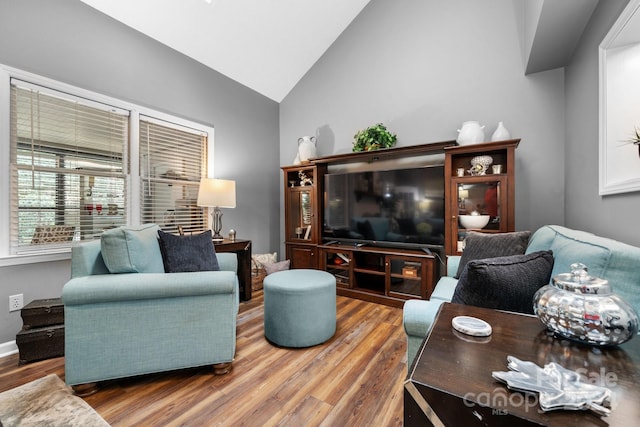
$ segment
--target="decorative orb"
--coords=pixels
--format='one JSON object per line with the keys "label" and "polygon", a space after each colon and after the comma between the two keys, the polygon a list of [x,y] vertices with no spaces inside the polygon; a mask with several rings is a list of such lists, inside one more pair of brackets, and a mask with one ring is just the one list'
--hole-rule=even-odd
{"label": "decorative orb", "polygon": [[621,344],[631,339],[638,333],[639,321],[638,316],[633,307],[613,292],[612,287],[607,280],[588,275],[588,268],[583,263],[575,263],[570,266],[571,272],[557,275],[552,279],[552,283],[539,289],[534,296],[534,312],[545,326],[552,331],[566,338],[597,346],[608,346]]}

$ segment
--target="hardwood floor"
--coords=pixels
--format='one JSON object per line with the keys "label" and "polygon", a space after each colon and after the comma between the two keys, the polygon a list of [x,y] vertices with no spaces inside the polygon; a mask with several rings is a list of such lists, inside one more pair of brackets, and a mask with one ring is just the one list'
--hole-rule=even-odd
{"label": "hardwood floor", "polygon": [[[218,426],[401,426],[403,415],[403,383],[406,373],[406,340],[402,326],[402,310],[344,297],[337,297],[337,331],[334,337],[323,344],[305,349],[289,349],[274,347],[265,340],[263,334],[263,296],[258,291],[251,301],[241,303],[237,329],[237,352],[231,373],[215,377],[208,368],[197,368],[106,382],[97,393],[84,399],[112,426],[144,425],[149,426],[205,425]],[[0,359],[0,393],[53,372],[64,379],[64,357],[18,366],[18,354]]]}

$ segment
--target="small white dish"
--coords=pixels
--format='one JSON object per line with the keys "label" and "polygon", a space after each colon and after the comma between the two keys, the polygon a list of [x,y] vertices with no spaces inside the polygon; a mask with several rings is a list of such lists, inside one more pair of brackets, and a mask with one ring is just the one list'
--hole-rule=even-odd
{"label": "small white dish", "polygon": [[486,322],[480,319],[474,317],[466,316],[457,316],[452,319],[452,325],[454,329],[464,334],[473,336],[484,337],[491,335],[492,331],[492,327]]}

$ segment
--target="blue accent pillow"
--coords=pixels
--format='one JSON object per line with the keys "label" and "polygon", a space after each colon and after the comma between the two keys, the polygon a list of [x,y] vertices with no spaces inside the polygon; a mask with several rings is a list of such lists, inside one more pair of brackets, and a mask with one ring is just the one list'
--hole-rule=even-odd
{"label": "blue accent pillow", "polygon": [[501,257],[470,261],[462,273],[450,302],[455,303],[530,314],[534,314],[533,309],[533,296],[538,289],[550,282],[554,262],[553,251],[540,251],[529,254]]}
{"label": "blue accent pillow", "polygon": [[104,231],[101,236],[100,242],[102,258],[110,273],[164,273],[163,263],[158,242],[158,226],[154,224],[145,224],[138,226],[124,226]]}
{"label": "blue accent pillow", "polygon": [[168,233],[159,230],[158,235],[160,239],[160,246],[165,272],[170,273],[204,271],[219,271],[219,267],[213,243],[211,229],[196,235],[187,235],[181,236]]}

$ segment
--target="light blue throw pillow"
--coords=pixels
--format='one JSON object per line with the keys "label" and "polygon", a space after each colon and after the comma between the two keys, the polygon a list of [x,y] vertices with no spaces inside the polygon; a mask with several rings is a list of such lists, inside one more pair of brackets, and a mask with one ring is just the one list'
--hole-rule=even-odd
{"label": "light blue throw pillow", "polygon": [[104,262],[110,273],[164,273],[164,266],[158,240],[158,226],[154,224],[147,224],[139,226],[126,226],[104,231],[101,237],[101,252]]}
{"label": "light blue throw pillow", "polygon": [[[608,278],[606,273],[609,266],[611,255],[611,249],[604,245],[599,244],[595,241],[600,238],[585,232],[569,230],[568,234],[563,234],[561,228],[553,229],[553,233],[547,233],[552,237],[544,236],[535,236],[527,249],[527,253],[539,250],[539,246],[544,246],[548,249],[552,250],[554,255],[554,264],[551,277],[564,273],[569,273],[571,270],[570,266],[574,263],[582,263],[586,265],[591,276],[601,278]],[[615,286],[616,282],[611,284]]]}

